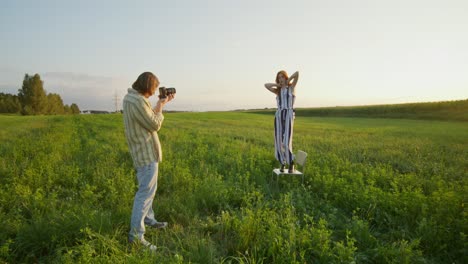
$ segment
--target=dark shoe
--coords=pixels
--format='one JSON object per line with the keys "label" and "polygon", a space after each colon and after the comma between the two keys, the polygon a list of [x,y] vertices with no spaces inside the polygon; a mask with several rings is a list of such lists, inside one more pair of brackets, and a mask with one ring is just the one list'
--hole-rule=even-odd
{"label": "dark shoe", "polygon": [[282,164],[280,170],[280,172],[284,172],[285,170],[285,166],[286,165]]}
{"label": "dark shoe", "polygon": [[166,222],[157,222],[151,225],[147,225],[150,227],[158,229],[162,229],[167,227],[168,225],[168,223]]}
{"label": "dark shoe", "polygon": [[288,173],[289,172],[290,173],[294,173],[295,171],[295,166],[293,162],[289,167]]}

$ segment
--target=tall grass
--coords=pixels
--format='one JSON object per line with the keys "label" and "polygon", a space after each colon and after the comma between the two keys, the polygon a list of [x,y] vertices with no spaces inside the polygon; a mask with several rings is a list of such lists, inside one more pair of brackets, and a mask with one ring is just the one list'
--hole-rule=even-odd
{"label": "tall grass", "polygon": [[73,263],[80,262],[129,263],[432,263],[466,263],[468,225],[466,207],[468,152],[468,124],[459,122],[383,119],[296,117],[294,147],[309,152],[305,181],[302,185],[299,178],[281,177],[278,182],[271,180],[271,169],[277,165],[273,153],[273,116],[257,114],[220,112],[216,113],[185,113],[167,114],[160,136],[164,154],[154,207],[158,219],[171,223],[167,230],[148,230],[146,238],[159,246],[158,253],[152,254],[141,248],[128,246],[126,240],[135,187],[135,175],[124,137],[122,115],[106,115],[30,117],[0,116],[0,186],[0,260],[8,263],[25,262]]}

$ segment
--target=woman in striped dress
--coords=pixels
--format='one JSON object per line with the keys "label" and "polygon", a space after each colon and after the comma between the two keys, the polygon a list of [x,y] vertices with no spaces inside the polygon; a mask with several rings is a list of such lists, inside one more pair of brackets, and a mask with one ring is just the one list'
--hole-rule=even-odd
{"label": "woman in striped dress", "polygon": [[293,122],[294,124],[294,110],[293,108],[295,100],[295,87],[297,83],[299,75],[297,71],[289,77],[285,71],[279,71],[276,76],[276,83],[266,83],[265,87],[270,91],[276,95],[277,105],[278,108],[276,112],[274,125],[275,131],[275,156],[281,165],[280,171],[284,173],[285,165],[289,165],[289,171],[290,173],[294,172],[294,156],[292,150]]}

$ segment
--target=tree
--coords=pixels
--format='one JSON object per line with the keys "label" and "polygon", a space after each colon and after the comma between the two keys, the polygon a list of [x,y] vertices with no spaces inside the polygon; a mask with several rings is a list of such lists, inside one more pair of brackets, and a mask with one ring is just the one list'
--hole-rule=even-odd
{"label": "tree", "polygon": [[80,110],[77,104],[73,103],[72,103],[70,107],[71,109],[71,113],[74,114],[79,114],[80,112]]}
{"label": "tree", "polygon": [[[22,88],[18,90],[18,94],[17,98],[21,108],[20,112],[24,115],[53,114],[79,114],[80,112],[78,105],[74,104],[70,105],[64,105],[63,101],[59,94],[47,94],[43,86],[43,82],[40,78],[39,73],[32,76],[25,74]],[[0,112],[2,111],[4,103],[0,99]]]}
{"label": "tree", "polygon": [[48,103],[47,114],[65,114],[65,111],[63,102],[60,96],[60,95],[52,93],[51,93],[47,95]]}
{"label": "tree", "polygon": [[0,113],[20,113],[21,109],[21,105],[18,96],[10,94],[0,93]]}
{"label": "tree", "polygon": [[26,115],[29,114],[37,115],[38,114],[47,114],[47,99],[46,92],[43,87],[43,82],[40,78],[39,74],[35,74],[34,76],[30,76],[26,73],[25,75],[22,88],[19,91],[18,96],[22,106],[22,114]]}
{"label": "tree", "polygon": [[71,112],[72,114],[71,109],[69,105],[65,105],[64,108],[65,115],[66,114],[71,114]]}

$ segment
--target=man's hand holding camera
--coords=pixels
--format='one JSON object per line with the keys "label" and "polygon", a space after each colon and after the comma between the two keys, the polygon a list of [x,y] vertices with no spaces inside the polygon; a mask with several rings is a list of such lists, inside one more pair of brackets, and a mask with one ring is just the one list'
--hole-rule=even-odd
{"label": "man's hand holding camera", "polygon": [[175,95],[176,94],[171,94],[163,98],[161,98],[157,101],[160,102],[163,104],[165,104],[170,101],[174,99]]}
{"label": "man's hand holding camera", "polygon": [[160,87],[159,90],[159,97],[160,99],[164,98],[168,96],[176,93],[176,89],[172,87],[167,88],[165,87]]}
{"label": "man's hand holding camera", "polygon": [[159,87],[159,99],[156,104],[156,105],[153,110],[154,110],[154,112],[158,113],[162,112],[162,109],[164,105],[174,99],[176,91],[176,89],[174,88]]}

